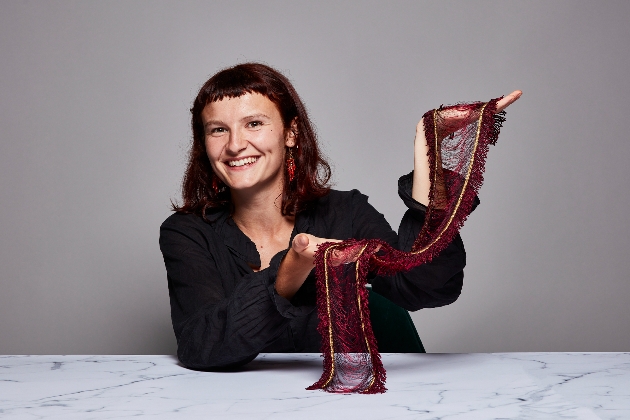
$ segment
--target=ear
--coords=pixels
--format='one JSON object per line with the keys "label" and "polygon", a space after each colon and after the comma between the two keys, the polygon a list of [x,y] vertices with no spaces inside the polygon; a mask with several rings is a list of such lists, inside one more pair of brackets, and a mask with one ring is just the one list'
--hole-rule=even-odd
{"label": "ear", "polygon": [[297,138],[298,134],[297,125],[297,118],[296,116],[291,123],[290,128],[286,129],[285,140],[285,146],[289,147],[293,147],[296,146]]}

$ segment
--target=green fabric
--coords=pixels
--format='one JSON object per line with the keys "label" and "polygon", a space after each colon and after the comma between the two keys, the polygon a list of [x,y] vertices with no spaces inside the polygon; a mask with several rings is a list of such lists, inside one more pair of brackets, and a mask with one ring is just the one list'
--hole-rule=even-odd
{"label": "green fabric", "polygon": [[406,310],[380,295],[369,290],[369,301],[370,317],[372,328],[378,344],[378,351],[382,353],[426,353],[417,331],[409,314]]}

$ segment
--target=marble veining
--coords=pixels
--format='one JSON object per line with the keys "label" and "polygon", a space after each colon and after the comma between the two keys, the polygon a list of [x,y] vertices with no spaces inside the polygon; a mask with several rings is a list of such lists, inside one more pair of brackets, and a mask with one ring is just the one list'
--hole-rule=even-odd
{"label": "marble veining", "polygon": [[451,420],[474,419],[630,419],[630,353],[498,353],[488,354],[382,354],[387,373],[387,393],[380,395],[343,395],[304,390],[321,376],[322,360],[319,354],[263,354],[239,372],[222,373],[193,371],[183,368],[173,356],[0,356],[0,419],[121,419],[139,416],[152,419],[412,419]]}

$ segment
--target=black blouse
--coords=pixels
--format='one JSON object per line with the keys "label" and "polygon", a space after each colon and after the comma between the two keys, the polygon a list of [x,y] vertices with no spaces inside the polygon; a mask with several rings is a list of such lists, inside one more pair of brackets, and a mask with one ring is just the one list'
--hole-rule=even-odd
{"label": "black blouse", "polygon": [[[268,268],[254,273],[251,267],[260,266],[260,257],[255,245],[237,226],[225,209],[207,213],[208,222],[193,214],[172,214],[162,225],[160,231],[160,246],[166,266],[173,326],[177,340],[179,361],[187,367],[195,369],[216,369],[246,364],[262,352],[319,352],[321,339],[316,330],[318,320],[315,308],[315,281],[313,272],[290,301],[277,294],[274,285],[279,265],[288,249],[274,255]],[[399,194],[408,208],[396,234],[382,215],[368,203],[368,197],[355,190],[345,192],[332,190],[309,209],[297,215],[291,241],[297,233],[308,233],[319,237],[339,239],[379,238],[404,251],[410,250],[423,224],[425,207],[411,197],[412,173],[399,179]],[[465,252],[462,239],[458,236],[439,256],[429,263],[391,277],[371,277],[372,290],[408,310],[443,306],[456,301],[462,289]]]}

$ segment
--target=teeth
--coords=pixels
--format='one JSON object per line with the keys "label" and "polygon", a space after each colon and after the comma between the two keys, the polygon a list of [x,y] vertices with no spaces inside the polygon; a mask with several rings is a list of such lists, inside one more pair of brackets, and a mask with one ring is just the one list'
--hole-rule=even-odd
{"label": "teeth", "polygon": [[229,160],[228,165],[232,167],[237,167],[242,166],[248,164],[254,163],[259,158],[253,157],[248,157],[250,158],[246,158],[234,161],[230,161]]}

